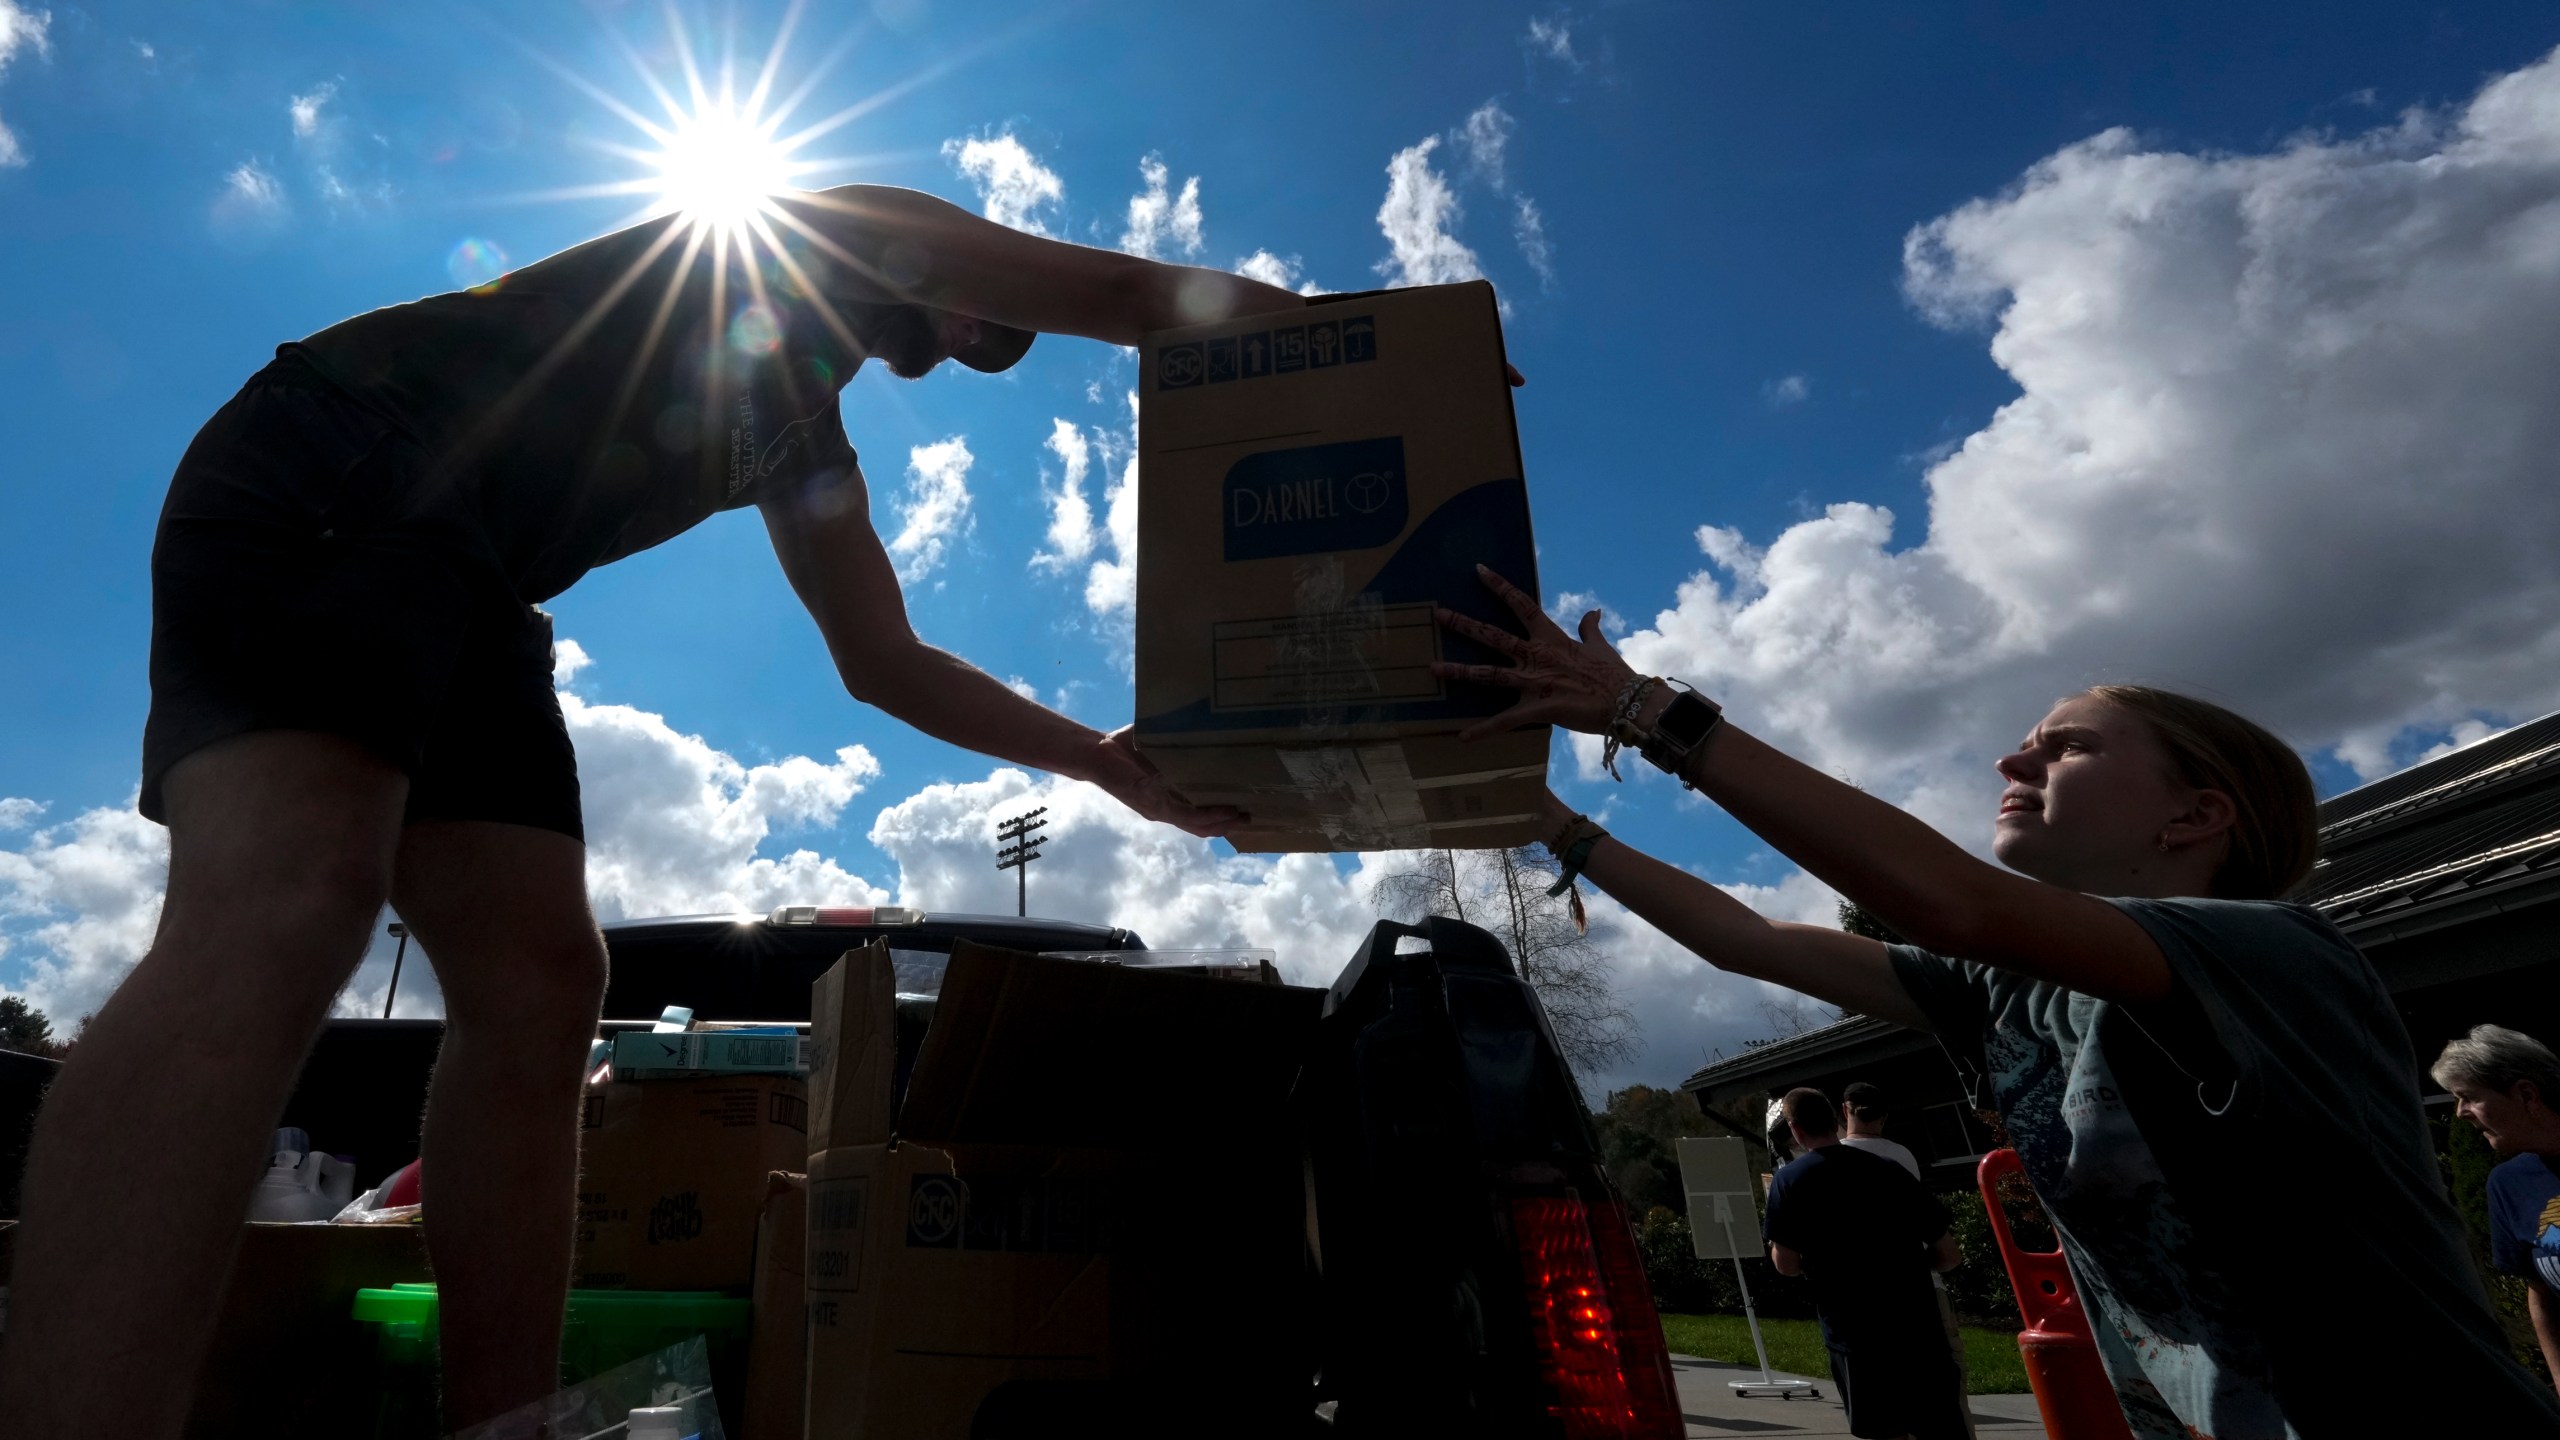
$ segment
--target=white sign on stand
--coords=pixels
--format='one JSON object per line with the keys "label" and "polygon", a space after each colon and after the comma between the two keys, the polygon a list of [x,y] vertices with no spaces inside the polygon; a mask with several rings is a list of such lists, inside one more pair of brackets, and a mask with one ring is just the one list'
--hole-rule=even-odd
{"label": "white sign on stand", "polygon": [[1738,1284],[1763,1379],[1727,1382],[1741,1396],[1765,1391],[1789,1400],[1800,1394],[1819,1399],[1819,1389],[1809,1381],[1776,1378],[1770,1369],[1742,1262],[1745,1252],[1759,1253],[1762,1244],[1755,1181],[1745,1141],[1737,1137],[1681,1137],[1676,1143],[1695,1255],[1704,1260],[1730,1258],[1736,1266]]}

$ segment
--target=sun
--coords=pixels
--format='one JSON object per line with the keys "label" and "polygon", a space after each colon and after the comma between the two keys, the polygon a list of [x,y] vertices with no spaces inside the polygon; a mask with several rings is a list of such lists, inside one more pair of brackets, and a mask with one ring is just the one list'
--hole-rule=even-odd
{"label": "sun", "polygon": [[787,144],[776,137],[778,121],[759,118],[727,99],[704,99],[688,113],[678,114],[661,128],[662,146],[650,159],[659,189],[657,210],[672,211],[698,228],[738,234],[756,217],[768,212],[769,198],[791,188],[796,173]]}

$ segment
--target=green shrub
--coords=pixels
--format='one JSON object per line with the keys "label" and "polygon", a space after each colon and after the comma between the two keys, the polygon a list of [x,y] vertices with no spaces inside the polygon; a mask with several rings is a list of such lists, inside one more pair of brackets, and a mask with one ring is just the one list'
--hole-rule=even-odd
{"label": "green shrub", "polygon": [[[1637,1240],[1657,1307],[1665,1312],[1742,1315],[1744,1306],[1732,1259],[1702,1260],[1695,1254],[1692,1232],[1681,1213],[1659,1206],[1649,1211],[1638,1227]],[[1743,1262],[1754,1308],[1761,1317],[1811,1318],[1815,1314],[1810,1285],[1801,1278],[1778,1275],[1763,1253],[1746,1252]]]}

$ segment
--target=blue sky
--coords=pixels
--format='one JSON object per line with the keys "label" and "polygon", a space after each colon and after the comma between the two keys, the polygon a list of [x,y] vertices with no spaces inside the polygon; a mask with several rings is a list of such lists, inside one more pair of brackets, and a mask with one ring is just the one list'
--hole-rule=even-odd
{"label": "blue sky", "polygon": [[[1199,249],[1168,231],[1164,254],[1223,267],[1265,251],[1330,290],[1404,279],[1378,217],[1396,157],[1457,201],[1444,229],[1503,292],[1547,588],[1591,595],[1636,632],[1633,651],[1727,695],[1737,717],[1980,844],[1988,760],[2064,688],[2125,673],[2199,686],[2279,723],[2333,789],[2560,700],[2525,654],[2548,625],[2549,557],[2489,518],[2531,494],[2529,452],[2479,439],[2534,404],[2515,376],[2540,341],[2500,332],[2462,424],[2427,389],[2444,370],[2389,314],[2539,314],[2555,276],[2537,228],[2560,110],[2535,107],[2560,24],[2544,6],[2331,6],[2317,20],[2256,6],[1956,7],[1010,4],[811,5],[779,63],[783,91],[816,76],[801,116],[881,100],[805,152],[845,160],[808,179],[914,185],[974,206],[999,202],[960,163],[1008,140],[1058,188],[1026,221],[1084,243],[1121,244],[1145,156],[1161,157],[1172,202],[1196,178]],[[0,983],[83,1005],[130,954],[147,902],[83,889],[75,823],[128,805],[146,705],[147,547],[165,478],[193,431],[278,344],[354,312],[450,287],[466,240],[522,263],[614,226],[647,198],[528,198],[642,173],[612,146],[643,138],[563,70],[639,109],[652,107],[631,56],[672,84],[669,16],[647,5],[74,7],[0,0],[0,363],[0,798]],[[983,904],[956,809],[1033,791],[845,701],[752,516],[737,513],[590,577],[551,608],[587,657],[572,692],[706,771],[730,867],[814,860],[866,884],[945,905]],[[1133,367],[1111,346],[1047,339],[1008,376],[858,377],[844,405],[889,533],[918,448],[961,437],[967,510],[907,597],[920,633],[1101,727],[1129,718],[1123,617],[1087,603]],[[1819,898],[1735,826],[1656,782],[1610,787],[1560,748],[1559,781],[1637,841],[1779,907],[1819,912]],[[2339,417],[2445,426],[2472,460],[2431,475],[2419,519],[2378,502],[2408,472],[2373,468],[2398,440],[2368,436],[2334,465],[2299,449],[2329,412],[2284,410],[2332,386]],[[1287,877],[1208,850],[1168,860],[1258,898],[1145,910],[1161,940],[1241,940]],[[781,6],[676,7],[676,23],[711,64],[729,46],[751,74],[784,19]],[[2515,238],[2483,246],[2439,295],[2392,288],[2443,253],[2389,254],[2427,216]],[[1067,464],[1048,443],[1063,420],[1088,444],[1086,552],[1044,567]],[[1094,819],[1095,880],[1062,908],[1135,884],[1156,843]],[[792,805],[746,814],[745,787],[732,767],[836,767]],[[1725,991],[1647,1063],[1667,1079],[1749,1007]],[[2447,589],[2408,553],[2481,546],[2496,564]],[[2336,599],[2302,583],[2369,555],[2370,584]],[[682,886],[616,891],[631,907],[712,893]],[[2301,277],[2359,252],[2381,258],[2323,287]],[[1320,927],[1301,972],[1330,971],[1338,930]],[[1539,216],[1546,274],[1518,236],[1523,205]],[[1499,159],[1466,139],[1490,105]],[[2272,366],[2295,382],[2242,406]],[[2362,338],[2310,355],[2324,324]]]}

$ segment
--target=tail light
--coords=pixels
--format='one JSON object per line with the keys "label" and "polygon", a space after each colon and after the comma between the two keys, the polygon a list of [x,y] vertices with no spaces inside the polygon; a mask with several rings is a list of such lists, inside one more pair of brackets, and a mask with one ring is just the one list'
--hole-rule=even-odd
{"label": "tail light", "polygon": [[1605,1198],[1592,1206],[1591,1231],[1603,1281],[1610,1295],[1620,1361],[1634,1419],[1627,1432],[1631,1440],[1678,1440],[1687,1433],[1661,1322],[1632,1232],[1621,1205]]}
{"label": "tail light", "polygon": [[1632,1240],[1615,1205],[1604,1202],[1594,1214],[1576,1194],[1519,1196],[1510,1203],[1513,1231],[1521,1265],[1534,1349],[1550,1396],[1549,1413],[1558,1423],[1563,1440],[1675,1440],[1686,1432],[1672,1386],[1667,1352]]}

